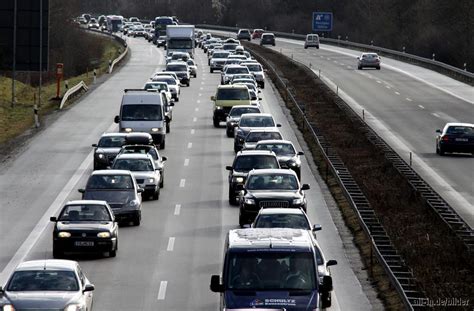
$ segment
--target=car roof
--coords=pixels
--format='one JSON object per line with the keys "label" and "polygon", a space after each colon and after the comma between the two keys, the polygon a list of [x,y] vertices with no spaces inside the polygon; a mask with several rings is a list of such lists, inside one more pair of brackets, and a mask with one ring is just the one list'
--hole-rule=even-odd
{"label": "car roof", "polygon": [[312,248],[313,240],[308,230],[283,228],[249,228],[247,229],[238,229],[230,230],[228,234],[229,248],[250,248],[254,249],[277,248],[287,248],[292,249],[297,248],[304,249],[309,251]]}
{"label": "car roof", "polygon": [[259,65],[261,66],[260,62],[259,64],[258,61],[254,60],[255,61],[247,61],[240,64],[241,66],[252,65]]}
{"label": "car roof", "polygon": [[249,134],[252,133],[257,132],[264,133],[268,133],[275,132],[280,133],[279,129],[278,128],[268,127],[264,127],[262,128],[251,129],[249,133]]}
{"label": "car roof", "polygon": [[273,119],[273,115],[269,113],[245,113],[247,114],[243,114],[242,117],[263,117],[261,116],[266,117],[272,117]]}
{"label": "car roof", "polygon": [[292,175],[296,176],[296,174],[293,170],[287,169],[260,169],[256,170],[252,170],[249,172],[249,176],[252,175],[259,175],[274,174],[276,173],[281,174]]}
{"label": "car roof", "polygon": [[464,123],[454,122],[450,122],[445,125],[446,127],[451,126],[459,126],[470,127],[474,127],[474,124],[472,123]]}
{"label": "car roof", "polygon": [[[230,68],[248,68],[239,64],[230,64],[225,67]],[[231,58],[231,60],[236,59],[234,60],[239,60],[236,58]]]}
{"label": "car roof", "polygon": [[43,270],[58,270],[71,271],[75,271],[78,264],[76,261],[69,260],[47,259],[40,260],[36,260],[26,261],[21,263],[16,267],[15,271]]}
{"label": "car roof", "polygon": [[105,170],[96,170],[91,173],[91,177],[93,175],[123,175],[132,176],[132,173],[128,170],[122,170],[109,169]]}
{"label": "car roof", "polygon": [[[260,110],[260,108],[254,105],[235,105],[233,107],[232,105],[231,111],[232,109],[241,108],[252,108]],[[261,114],[260,112],[259,114]]]}
{"label": "car roof", "polygon": [[220,85],[219,84],[218,89],[243,89],[243,88],[247,89],[247,87],[245,85],[227,84],[225,85]]}
{"label": "car roof", "polygon": [[107,132],[109,133],[104,133],[101,135],[101,139],[103,137],[125,137],[129,134],[127,133],[111,132]]}
{"label": "car roof", "polygon": [[287,140],[262,140],[257,143],[258,144],[288,144],[293,145],[293,143],[291,141]]}
{"label": "car roof", "polygon": [[166,66],[171,65],[186,65],[188,64],[184,61],[171,61],[173,62],[169,62]]}
{"label": "car roof", "polygon": [[236,157],[240,156],[257,155],[274,155],[273,151],[269,150],[240,150],[236,155]]}
{"label": "car roof", "polygon": [[66,202],[65,206],[66,205],[107,205],[107,202],[102,200],[73,200]]}
{"label": "car roof", "polygon": [[124,154],[120,154],[114,159],[145,159],[152,160],[152,159],[151,155],[147,154],[137,153],[122,153]]}
{"label": "car roof", "polygon": [[273,33],[272,33],[263,33],[262,36],[267,35],[275,36],[274,35]]}
{"label": "car roof", "polygon": [[265,209],[260,209],[259,214],[260,215],[265,215],[284,214],[295,214],[304,215],[304,213],[302,209],[296,208],[263,208]]}

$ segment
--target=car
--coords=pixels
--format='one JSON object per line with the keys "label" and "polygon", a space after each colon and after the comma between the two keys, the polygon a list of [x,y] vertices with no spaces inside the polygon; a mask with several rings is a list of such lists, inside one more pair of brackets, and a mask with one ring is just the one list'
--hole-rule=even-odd
{"label": "car", "polygon": [[177,102],[179,102],[180,92],[180,87],[179,80],[176,79],[173,75],[169,74],[165,74],[161,75],[162,74],[156,74],[152,79],[153,82],[163,82],[167,83],[173,99]]}
{"label": "car", "polygon": [[165,163],[167,160],[167,156],[161,156],[158,151],[156,147],[153,143],[147,144],[143,144],[137,143],[139,144],[128,144],[123,146],[118,154],[118,155],[125,154],[146,154],[150,155],[155,163],[155,167],[156,167],[160,174],[160,188],[164,188],[165,172]]}
{"label": "car", "polygon": [[0,309],[4,311],[39,310],[92,310],[94,285],[88,279],[77,262],[70,260],[43,259],[20,262],[9,277],[4,288],[0,286]]}
{"label": "car", "polygon": [[191,58],[190,54],[186,52],[180,52],[174,51],[176,52],[170,52],[170,54],[168,54],[167,60],[167,64],[169,62],[181,61],[185,62],[189,59]]}
{"label": "car", "polygon": [[221,50],[223,46],[221,43],[217,42],[215,43],[211,43],[209,46],[208,44],[207,51],[206,51],[208,58],[211,54],[212,56],[213,51],[217,49],[217,50]]}
{"label": "car", "polygon": [[172,96],[168,83],[160,81],[150,81],[146,82],[143,88],[145,90],[156,90],[161,93],[163,93],[165,94],[168,101],[171,102],[172,98]]}
{"label": "car", "polygon": [[260,209],[273,207],[288,208],[298,208],[302,209],[306,212],[307,201],[304,191],[310,189],[309,184],[300,184],[295,172],[285,169],[261,169],[250,171],[244,185],[237,185],[236,189],[239,193],[238,202],[239,200],[239,225],[242,227],[253,222]]}
{"label": "car", "polygon": [[111,168],[112,170],[130,170],[140,188],[144,189],[141,197],[150,198],[158,201],[160,194],[161,175],[159,168],[155,165],[155,161],[150,154],[132,153],[123,153],[116,156]]}
{"label": "car", "polygon": [[234,159],[232,166],[226,166],[226,168],[229,172],[228,178],[229,188],[229,200],[230,204],[235,205],[238,203],[237,198],[240,191],[236,189],[238,185],[243,185],[248,175],[249,171],[256,169],[275,169],[280,168],[276,155],[270,151],[263,151],[245,150],[237,153]]}
{"label": "car", "polygon": [[98,144],[91,144],[94,149],[93,156],[93,169],[96,170],[101,169],[105,169],[110,166],[113,161],[120,150],[121,147],[126,143],[126,139],[127,133],[105,133],[101,135]]}
{"label": "car", "polygon": [[129,20],[132,24],[133,23],[140,22],[140,19],[137,17],[130,17]]}
{"label": "car", "polygon": [[250,73],[252,73],[255,77],[255,79],[259,87],[263,89],[265,86],[265,71],[260,63],[249,62],[247,61],[242,63],[239,65],[245,66],[249,69]]}
{"label": "car", "polygon": [[187,63],[183,61],[171,61],[173,62],[169,62],[166,66],[166,69],[163,71],[174,72],[175,72],[179,79],[181,84],[185,85],[189,87],[190,85],[190,77],[189,68]]}
{"label": "car", "polygon": [[261,37],[264,32],[264,30],[262,29],[254,29],[252,33],[252,39],[257,39],[261,38]]}
{"label": "car", "polygon": [[216,95],[211,96],[211,101],[215,102],[214,103],[213,118],[213,123],[214,127],[220,127],[220,122],[225,121],[228,114],[232,107],[238,105],[251,105],[251,100],[250,95],[246,86],[242,85],[219,85],[216,91]]}
{"label": "car", "polygon": [[209,61],[210,69],[210,73],[213,73],[215,69],[216,70],[222,70],[227,59],[231,52],[220,50],[212,54],[212,56]]}
{"label": "car", "polygon": [[260,41],[260,45],[271,45],[275,46],[275,35],[272,33],[263,33],[261,36]]}
{"label": "car", "polygon": [[156,78],[162,76],[171,76],[175,79],[177,83],[179,83],[179,79],[176,73],[177,72],[165,71],[158,71],[160,72],[155,72],[150,79],[151,80],[153,81]]}
{"label": "car", "polygon": [[252,129],[247,135],[244,140],[243,150],[250,150],[255,149],[256,146],[259,141],[266,140],[283,140],[283,138],[280,132],[277,128],[265,128],[261,129]]}
{"label": "car", "polygon": [[241,55],[246,57],[247,59],[247,55],[243,53],[245,53],[244,47],[242,46],[237,46],[235,50],[233,55]]}
{"label": "car", "polygon": [[107,252],[110,257],[115,257],[118,249],[118,225],[110,207],[105,201],[91,200],[77,200],[67,202],[63,207],[57,217],[53,216],[49,220],[54,223],[53,236],[53,258],[59,258],[63,257],[65,252],[82,253],[102,253]]}
{"label": "car", "polygon": [[[162,47],[166,46],[166,35],[161,35],[156,38],[156,39],[156,43],[157,47]],[[155,37],[156,37],[156,33],[155,32]]]}
{"label": "car", "polygon": [[224,43],[232,43],[240,45],[240,41],[236,39],[230,37],[226,39],[225,38]]}
{"label": "car", "polygon": [[197,63],[192,59],[188,59],[187,62],[187,64],[189,68],[190,75],[194,77],[195,79],[197,76]]}
{"label": "car", "polygon": [[305,153],[301,151],[296,152],[295,148],[291,141],[285,140],[262,140],[257,143],[254,150],[269,150],[273,151],[276,155],[280,164],[281,168],[285,168],[294,170],[297,175],[299,180],[301,181],[301,157]]}
{"label": "car", "polygon": [[99,30],[100,26],[96,19],[95,18],[91,18],[88,24],[88,29],[95,29]]}
{"label": "car", "polygon": [[237,39],[240,40],[246,40],[250,41],[251,39],[251,34],[249,30],[247,29],[239,29],[238,33],[237,34]]}
{"label": "car", "polygon": [[436,138],[436,153],[440,155],[445,155],[446,152],[472,153],[470,154],[474,156],[474,124],[470,123],[447,123],[443,129],[444,130],[436,130],[437,135]]}
{"label": "car", "polygon": [[232,42],[224,43],[222,49],[230,52],[234,52],[239,45],[240,47],[240,43],[238,41],[236,42]]}
{"label": "car", "polygon": [[82,195],[82,200],[102,200],[107,202],[112,209],[116,220],[120,223],[125,223],[132,222],[134,226],[139,226],[141,222],[141,210],[142,202],[140,194],[144,191],[138,186],[132,174],[129,170],[95,170],[88,178],[85,188],[77,189]]}
{"label": "car", "polygon": [[316,232],[322,230],[322,226],[318,224],[312,225],[310,220],[306,213],[302,209],[286,208],[266,208],[264,209],[260,209],[259,212],[251,226],[253,228],[284,228],[301,229],[310,231],[316,239]]}
{"label": "car", "polygon": [[376,53],[362,53],[361,56],[357,57],[358,63],[357,61],[357,66],[359,70],[360,70],[367,67],[371,68],[375,68],[378,70],[380,70],[381,59],[379,55]]}
{"label": "car", "polygon": [[260,113],[262,112],[260,108],[252,105],[237,105],[232,107],[228,114],[226,118],[226,133],[227,137],[234,137],[234,129],[238,124],[240,120],[242,114],[251,113]]}
{"label": "car", "polygon": [[317,47],[315,48],[319,49],[319,36],[316,34],[307,34],[305,39],[304,48],[305,49],[307,49],[309,47]]}
{"label": "car", "polygon": [[232,76],[238,74],[250,74],[250,72],[248,68],[244,66],[236,65],[229,65],[225,67],[225,68],[221,73],[221,84],[226,84],[230,83]]}
{"label": "car", "polygon": [[281,125],[276,123],[272,115],[267,113],[249,113],[241,115],[238,125],[234,128],[234,151],[237,152],[241,150],[244,144],[245,138],[249,132],[253,129],[260,128],[264,128],[281,127]]}

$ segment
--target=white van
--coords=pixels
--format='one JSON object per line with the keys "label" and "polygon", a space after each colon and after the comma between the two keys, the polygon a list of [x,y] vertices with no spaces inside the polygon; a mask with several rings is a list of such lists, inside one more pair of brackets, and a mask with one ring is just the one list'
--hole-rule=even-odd
{"label": "white van", "polygon": [[319,49],[319,36],[316,34],[307,34],[306,37],[304,45],[305,50],[306,49],[309,47],[317,47],[315,48]]}
{"label": "white van", "polygon": [[145,132],[151,134],[152,137],[155,144],[160,146],[160,150],[165,148],[166,129],[166,121],[165,110],[162,95],[154,90],[132,89],[124,89],[125,94],[123,96],[119,115],[115,116],[114,122],[119,124],[119,131],[128,133],[133,132]]}

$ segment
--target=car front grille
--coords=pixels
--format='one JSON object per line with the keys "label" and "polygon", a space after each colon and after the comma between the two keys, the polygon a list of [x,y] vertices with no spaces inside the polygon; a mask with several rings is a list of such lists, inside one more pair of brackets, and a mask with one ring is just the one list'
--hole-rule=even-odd
{"label": "car front grille", "polygon": [[71,233],[71,237],[76,238],[84,238],[97,237],[97,233],[100,231],[68,231]]}
{"label": "car front grille", "polygon": [[260,201],[259,203],[259,207],[262,208],[286,208],[289,206],[289,202],[287,201]]}
{"label": "car front grille", "polygon": [[143,184],[144,183],[144,179],[136,179],[137,184]]}
{"label": "car front grille", "polygon": [[123,204],[124,203],[109,203],[109,206],[113,209],[122,208]]}

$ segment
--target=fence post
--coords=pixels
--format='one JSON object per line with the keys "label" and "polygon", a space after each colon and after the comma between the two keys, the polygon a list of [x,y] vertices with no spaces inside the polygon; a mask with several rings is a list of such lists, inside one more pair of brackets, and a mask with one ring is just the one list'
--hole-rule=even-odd
{"label": "fence post", "polygon": [[97,73],[95,68],[94,67],[93,74],[93,82],[95,85],[97,78]]}
{"label": "fence post", "polygon": [[432,60],[435,61],[435,56],[436,56],[434,52],[432,55]]}
{"label": "fence post", "polygon": [[112,61],[110,58],[109,63],[109,71],[108,69],[109,74],[112,73]]}
{"label": "fence post", "polygon": [[411,168],[412,165],[412,153],[410,150],[409,157],[409,164]]}
{"label": "fence post", "polygon": [[36,103],[35,104],[33,109],[34,115],[35,127],[38,128],[39,128],[40,125],[38,111],[38,107]]}
{"label": "fence post", "polygon": [[364,122],[365,120],[365,109],[362,110],[362,116]]}

